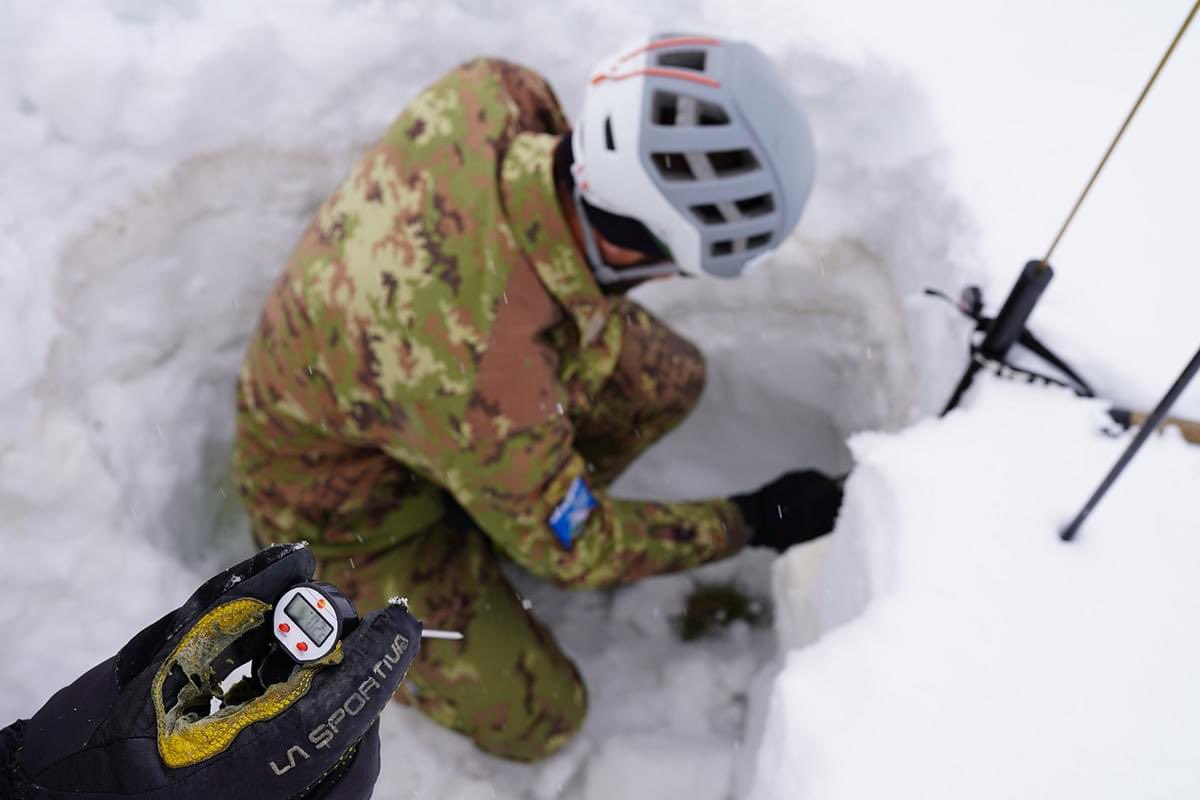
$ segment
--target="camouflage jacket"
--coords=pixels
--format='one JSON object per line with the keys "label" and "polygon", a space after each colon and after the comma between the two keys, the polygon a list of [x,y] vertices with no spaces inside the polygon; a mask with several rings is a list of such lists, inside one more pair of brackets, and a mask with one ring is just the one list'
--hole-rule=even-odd
{"label": "camouflage jacket", "polygon": [[[588,482],[585,461],[573,448],[573,417],[587,413],[591,397],[613,371],[622,340],[623,318],[612,313],[573,241],[552,180],[552,148],[569,126],[549,86],[535,73],[501,60],[477,60],[451,72],[420,94],[318,211],[268,298],[239,377],[235,475],[258,535],[264,541],[309,539],[321,554],[373,552],[436,520],[444,511],[442,490],[449,493],[504,553],[536,574],[566,585],[601,586],[689,567],[731,553],[746,539],[742,517],[729,501],[658,503],[616,500]],[[581,525],[565,542],[548,523],[583,486],[584,503],[567,508]]]}

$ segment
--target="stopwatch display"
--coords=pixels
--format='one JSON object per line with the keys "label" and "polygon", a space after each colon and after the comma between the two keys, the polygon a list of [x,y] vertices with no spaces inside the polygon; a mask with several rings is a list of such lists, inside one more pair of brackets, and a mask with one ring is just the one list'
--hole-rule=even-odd
{"label": "stopwatch display", "polygon": [[285,608],[285,614],[293,619],[297,624],[301,631],[318,645],[322,645],[334,630],[334,626],[325,621],[320,614],[306,598],[301,593],[297,593]]}

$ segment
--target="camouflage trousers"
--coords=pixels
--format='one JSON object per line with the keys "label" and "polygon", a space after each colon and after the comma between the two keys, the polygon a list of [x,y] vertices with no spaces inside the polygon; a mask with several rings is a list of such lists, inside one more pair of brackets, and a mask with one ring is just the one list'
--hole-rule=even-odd
{"label": "camouflage trousers", "polygon": [[[587,693],[579,672],[548,631],[527,609],[501,572],[498,555],[486,535],[468,523],[444,518],[381,552],[321,561],[320,577],[343,587],[362,608],[381,607],[390,596],[407,596],[412,612],[429,627],[463,632],[462,641],[426,640],[396,699],[417,708],[436,721],[471,738],[485,752],[522,762],[544,758],[559,749],[579,731],[586,715]],[[631,300],[613,300],[614,311],[626,316],[626,329],[616,370],[594,399],[586,414],[576,418],[576,449],[590,462],[597,486],[608,485],[644,450],[681,421],[697,402],[704,383],[704,363],[699,351]]]}

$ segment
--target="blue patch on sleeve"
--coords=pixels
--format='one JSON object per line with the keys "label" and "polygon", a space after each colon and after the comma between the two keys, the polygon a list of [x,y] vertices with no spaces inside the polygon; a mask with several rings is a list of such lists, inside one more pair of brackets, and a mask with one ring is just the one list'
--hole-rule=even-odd
{"label": "blue patch on sleeve", "polygon": [[564,549],[568,550],[572,549],[573,543],[583,528],[591,512],[598,504],[582,477],[576,477],[571,484],[564,499],[556,506],[547,521],[549,526]]}

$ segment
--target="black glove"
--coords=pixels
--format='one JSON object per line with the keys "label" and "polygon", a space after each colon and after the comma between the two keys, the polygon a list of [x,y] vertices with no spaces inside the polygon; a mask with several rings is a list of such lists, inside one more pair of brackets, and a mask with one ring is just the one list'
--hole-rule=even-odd
{"label": "black glove", "polygon": [[740,509],[751,530],[749,544],[768,547],[781,552],[794,545],[809,541],[832,531],[842,500],[841,480],[832,479],[813,469],[787,473],[752,493],[734,496],[730,498]]}
{"label": "black glove", "polygon": [[[184,605],[137,634],[121,651],[54,695],[33,717],[0,731],[0,798],[35,800],[87,797],[91,800],[188,800],[217,797],[226,800],[264,800],[292,798],[348,800],[369,799],[380,768],[378,719],[419,649],[422,625],[399,603],[369,614],[327,657],[310,665],[295,665],[273,644],[271,605],[292,585],[311,580],[316,561],[306,547],[273,546],[203,584]],[[222,695],[218,684],[235,668],[250,660],[254,673]],[[209,713],[213,696],[224,703],[215,713]]]}

